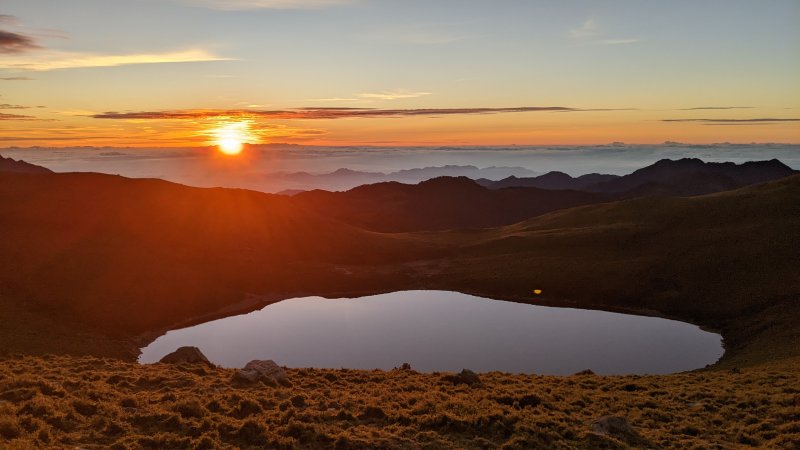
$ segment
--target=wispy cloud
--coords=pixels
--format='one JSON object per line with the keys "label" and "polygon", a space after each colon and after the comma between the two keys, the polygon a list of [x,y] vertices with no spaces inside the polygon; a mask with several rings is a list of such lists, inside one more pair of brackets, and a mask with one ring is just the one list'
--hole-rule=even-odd
{"label": "wispy cloud", "polygon": [[0,113],[0,121],[15,120],[40,120],[36,118],[37,117],[32,116],[13,114],[4,113]]}
{"label": "wispy cloud", "polygon": [[34,78],[18,76],[15,77],[0,77],[1,82],[2,81],[29,81],[34,80]]}
{"label": "wispy cloud", "polygon": [[581,26],[569,30],[568,35],[570,38],[588,43],[599,45],[620,45],[636,43],[641,40],[637,38],[610,38],[601,30],[599,25],[594,18],[587,19]]}
{"label": "wispy cloud", "polygon": [[34,107],[21,105],[2,103],[4,104],[0,104],[0,109],[29,109]]}
{"label": "wispy cloud", "polygon": [[240,10],[273,9],[319,9],[346,5],[355,3],[355,0],[179,0],[185,4],[213,9],[233,11]]}
{"label": "wispy cloud", "polygon": [[41,48],[31,37],[17,33],[8,31],[0,30],[0,54],[16,54],[23,53]]}
{"label": "wispy cloud", "polygon": [[389,100],[406,99],[423,97],[432,94],[429,92],[415,92],[403,90],[394,90],[392,91],[384,91],[376,93],[368,93],[360,94],[360,98],[370,99],[385,100]]}
{"label": "wispy cloud", "polygon": [[196,62],[219,61],[230,60],[230,58],[220,57],[206,51],[196,49],[190,50],[161,53],[151,53],[112,55],[54,51],[43,51],[21,57],[0,57],[0,68],[17,70],[40,71],[46,71],[63,69],[101,67],[109,67],[138,64],[150,64]]}
{"label": "wispy cloud", "polygon": [[463,41],[470,38],[470,34],[465,31],[465,24],[418,24],[409,26],[397,27],[383,28],[372,31],[365,36],[370,40],[379,40],[402,44],[419,45],[443,45]]}
{"label": "wispy cloud", "polygon": [[18,21],[17,17],[12,15],[0,14],[0,24],[13,25],[17,25]]}
{"label": "wispy cloud", "polygon": [[760,124],[765,125],[782,123],[787,122],[800,122],[800,118],[758,118],[736,119],[717,119],[695,118],[690,118],[688,119],[662,119],[661,122],[678,122],[699,123],[705,125],[753,125]]}
{"label": "wispy cloud", "polygon": [[709,110],[724,110],[747,109],[753,109],[756,107],[750,106],[705,106],[701,107],[697,107],[677,109],[680,111]]}
{"label": "wispy cloud", "polygon": [[308,101],[313,102],[332,102],[330,103],[339,102],[356,102],[363,101],[363,99],[356,97],[331,97],[327,98],[308,99]]}
{"label": "wispy cloud", "polygon": [[630,38],[628,39],[603,39],[597,40],[592,43],[602,45],[620,45],[637,43],[641,40],[637,38]]}
{"label": "wispy cloud", "polygon": [[574,39],[581,39],[588,38],[596,36],[598,32],[598,28],[597,24],[595,20],[590,18],[585,21],[582,25],[576,28],[569,30],[569,36]]}
{"label": "wispy cloud", "polygon": [[373,93],[363,93],[353,97],[335,97],[327,98],[311,99],[308,101],[331,102],[352,102],[380,100],[386,101],[417,98],[433,94],[429,92],[412,91],[400,89],[398,90],[390,90]]}
{"label": "wispy cloud", "polygon": [[314,107],[280,110],[184,110],[162,111],[124,112],[107,112],[90,116],[97,119],[160,120],[183,119],[229,118],[260,118],[281,120],[302,119],[307,120],[353,118],[392,118],[415,117],[432,117],[452,115],[500,114],[507,113],[546,112],[618,111],[622,109],[585,109],[557,106],[525,106],[523,107],[493,108],[489,107],[471,108],[437,108],[415,109],[387,109],[336,107]]}

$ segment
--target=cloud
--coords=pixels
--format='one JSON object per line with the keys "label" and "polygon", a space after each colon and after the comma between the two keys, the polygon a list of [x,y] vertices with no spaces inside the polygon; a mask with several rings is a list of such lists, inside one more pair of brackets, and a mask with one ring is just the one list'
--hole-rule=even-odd
{"label": "cloud", "polygon": [[0,14],[0,24],[14,25],[18,24],[18,20],[16,16],[3,14]]}
{"label": "cloud", "polygon": [[33,116],[31,116],[14,114],[0,113],[0,121],[13,120],[40,120]]}
{"label": "cloud", "polygon": [[327,102],[353,102],[379,100],[385,100],[387,101],[403,99],[417,98],[433,94],[429,92],[415,92],[401,89],[401,90],[384,91],[375,93],[364,93],[354,97],[336,97],[328,98],[310,99],[310,101]]}
{"label": "cloud", "polygon": [[35,79],[28,77],[26,77],[18,76],[16,77],[0,77],[0,81],[30,81]]}
{"label": "cloud", "polygon": [[242,10],[271,9],[319,9],[346,5],[354,3],[356,0],[181,0],[182,3],[212,9],[233,11]]}
{"label": "cloud", "polygon": [[628,39],[603,39],[595,41],[594,40],[594,44],[603,45],[620,45],[636,43],[640,41],[640,39],[634,38]]}
{"label": "cloud", "polygon": [[571,29],[569,32],[569,36],[574,39],[580,39],[592,37],[596,36],[598,32],[598,28],[597,24],[594,19],[588,19],[579,27]]}
{"label": "cloud", "polygon": [[571,39],[580,40],[589,43],[599,45],[620,45],[636,43],[641,40],[637,38],[609,38],[601,31],[598,23],[593,18],[588,19],[579,27],[569,30],[568,35]]}
{"label": "cloud", "polygon": [[316,102],[355,102],[362,101],[362,99],[360,98],[335,97],[334,97],[330,97],[332,98],[325,98],[309,99],[309,101]]}
{"label": "cloud", "polygon": [[377,93],[368,93],[360,94],[359,97],[367,99],[388,100],[407,99],[412,98],[416,98],[424,96],[431,95],[431,92],[414,92],[402,90],[396,90],[392,91],[385,91]]}
{"label": "cloud", "polygon": [[700,123],[706,125],[752,125],[761,124],[766,125],[787,122],[800,122],[800,118],[759,118],[737,119],[715,119],[693,118],[688,119],[662,119],[661,122],[691,122]]}
{"label": "cloud", "polygon": [[32,108],[32,107],[20,105],[12,104],[0,104],[0,109],[27,109]]}
{"label": "cloud", "polygon": [[703,110],[723,110],[746,109],[753,109],[756,107],[750,106],[706,106],[702,107],[683,108],[678,110],[684,111]]}
{"label": "cloud", "polygon": [[0,54],[17,54],[39,49],[40,48],[31,37],[16,33],[2,30],[0,30]]}
{"label": "cloud", "polygon": [[576,112],[599,111],[617,111],[630,109],[585,109],[557,106],[526,106],[522,107],[493,108],[489,107],[471,108],[443,108],[397,109],[357,108],[343,107],[312,107],[282,110],[184,110],[162,111],[124,112],[108,112],[91,115],[92,118],[103,119],[151,120],[234,118],[247,119],[256,119],[260,118],[278,120],[308,120],[354,118],[397,118],[421,116],[426,117],[433,117],[451,115],[465,115],[540,112]]}
{"label": "cloud", "polygon": [[230,58],[219,57],[204,50],[188,50],[175,52],[114,55],[108,55],[85,53],[50,51],[40,52],[34,55],[29,55],[24,58],[6,57],[0,57],[0,68],[17,70],[44,71],[75,68],[108,67],[137,64],[148,64],[194,62],[221,61],[230,60]]}

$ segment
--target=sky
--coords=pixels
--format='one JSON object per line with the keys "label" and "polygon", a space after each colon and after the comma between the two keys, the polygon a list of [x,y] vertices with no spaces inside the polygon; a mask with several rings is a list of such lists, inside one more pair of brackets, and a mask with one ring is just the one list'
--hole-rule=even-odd
{"label": "sky", "polygon": [[592,145],[619,141],[636,145],[674,141],[702,144],[721,142],[800,143],[800,2],[796,0],[655,1],[391,0],[3,0],[0,4],[0,147],[189,147],[220,145],[287,143],[323,146]]}

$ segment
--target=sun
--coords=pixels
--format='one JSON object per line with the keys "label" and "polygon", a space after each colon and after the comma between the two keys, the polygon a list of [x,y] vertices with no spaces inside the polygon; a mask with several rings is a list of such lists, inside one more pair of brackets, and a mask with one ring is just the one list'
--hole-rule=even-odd
{"label": "sun", "polygon": [[226,155],[237,155],[241,153],[245,143],[253,139],[249,130],[251,124],[245,120],[238,122],[230,122],[222,124],[210,132],[214,138],[213,143],[217,145],[220,152]]}
{"label": "sun", "polygon": [[218,141],[219,150],[223,153],[229,155],[236,155],[242,152],[243,147],[243,143],[241,140],[234,138],[226,138]]}

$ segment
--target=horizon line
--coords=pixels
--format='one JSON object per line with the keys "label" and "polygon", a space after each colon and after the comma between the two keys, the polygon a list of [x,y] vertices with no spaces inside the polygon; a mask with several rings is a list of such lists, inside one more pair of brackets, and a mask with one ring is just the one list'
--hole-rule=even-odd
{"label": "horizon line", "polygon": [[[732,142],[728,141],[707,143],[695,142],[665,141],[655,143],[616,142],[592,143],[534,144],[525,143],[521,144],[443,144],[439,143],[421,144],[362,144],[358,143],[350,144],[310,144],[286,142],[260,143],[244,143],[248,147],[283,146],[329,148],[351,148],[356,147],[379,148],[452,148],[468,147],[475,148],[526,147],[612,147],[635,146],[722,146],[727,145],[736,146],[778,145],[791,146],[796,145],[800,146],[800,142]],[[215,143],[205,145],[172,145],[154,146],[138,145],[134,146],[100,145],[44,146],[40,145],[28,146],[15,146],[0,147],[0,151],[5,150],[64,149],[101,149],[105,148],[126,149],[205,149],[216,148]]]}

